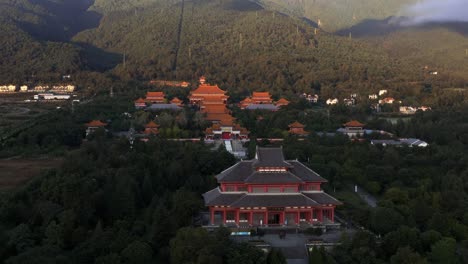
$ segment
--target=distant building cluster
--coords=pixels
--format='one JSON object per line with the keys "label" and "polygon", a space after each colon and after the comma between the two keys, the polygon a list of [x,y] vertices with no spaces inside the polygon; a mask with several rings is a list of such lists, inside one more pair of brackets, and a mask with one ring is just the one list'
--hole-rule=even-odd
{"label": "distant building cluster", "polygon": [[151,85],[160,86],[179,87],[186,88],[190,86],[190,83],[185,81],[178,81],[160,80],[152,80],[149,82]]}
{"label": "distant building cluster", "polygon": [[8,84],[10,85],[1,85],[0,88],[0,93],[6,93],[27,92],[43,92],[66,93],[71,93],[75,91],[77,86],[69,84],[51,85],[40,85],[28,87],[27,85],[23,85],[19,86],[12,84]]}
{"label": "distant building cluster", "polygon": [[303,93],[300,97],[305,98],[308,102],[313,103],[317,103],[319,99],[319,96],[316,94],[312,95],[312,94]]}
{"label": "distant building cluster", "polygon": [[418,111],[423,111],[423,112],[431,110],[431,107],[423,106],[419,107],[405,106],[400,106],[399,110],[400,112],[400,113],[408,115],[414,114]]}
{"label": "distant building cluster", "polygon": [[68,100],[72,97],[69,95],[62,94],[44,93],[40,93],[36,95],[34,95],[34,100]]}

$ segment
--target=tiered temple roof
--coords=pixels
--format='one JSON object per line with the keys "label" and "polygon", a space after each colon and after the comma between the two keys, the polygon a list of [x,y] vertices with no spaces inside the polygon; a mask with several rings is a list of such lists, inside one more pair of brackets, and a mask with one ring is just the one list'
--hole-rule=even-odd
{"label": "tiered temple roof", "polygon": [[302,136],[310,134],[308,132],[304,130],[305,126],[297,121],[295,121],[295,122],[289,125],[289,133],[294,135],[298,135]]}
{"label": "tiered temple roof", "polygon": [[150,121],[149,123],[145,125],[145,129],[143,133],[147,135],[151,135],[151,134],[155,135],[159,134],[159,129],[158,131],[159,125],[154,122],[155,121]]}
{"label": "tiered temple roof", "polygon": [[89,123],[85,124],[87,127],[103,127],[107,126],[107,123],[102,122],[99,120],[93,120],[91,121]]}
{"label": "tiered temple roof", "polygon": [[361,128],[365,126],[366,125],[356,120],[353,120],[348,122],[344,124],[342,124],[346,127],[361,127]]}

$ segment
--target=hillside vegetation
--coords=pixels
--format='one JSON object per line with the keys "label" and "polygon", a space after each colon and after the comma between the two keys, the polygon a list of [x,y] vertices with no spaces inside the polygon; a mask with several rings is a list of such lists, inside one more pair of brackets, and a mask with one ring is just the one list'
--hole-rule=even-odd
{"label": "hillside vegetation", "polygon": [[321,27],[329,31],[334,31],[345,28],[350,27],[367,19],[384,19],[391,16],[399,15],[403,6],[416,2],[418,0],[394,0],[390,1],[386,0],[285,0],[260,0],[259,2],[266,6],[284,11],[298,16],[305,17],[316,22],[320,19]]}
{"label": "hillside vegetation", "polygon": [[185,2],[183,10],[181,5],[166,7],[150,7],[143,9],[131,9],[110,13],[104,16],[98,28],[82,32],[75,37],[74,41],[88,43],[101,49],[115,53],[126,55],[126,64],[121,63],[115,70],[118,75],[129,78],[172,78],[193,80],[201,74],[207,74],[210,80],[243,93],[247,93],[252,90],[267,89],[274,92],[301,91],[322,85],[331,87],[338,84],[343,87],[358,83],[365,87],[372,85],[385,86],[385,81],[395,79],[412,79],[418,75],[417,67],[402,69],[394,66],[406,64],[391,57],[382,48],[370,45],[363,41],[335,36],[314,28],[306,22],[266,10],[248,1],[239,1],[203,1]]}

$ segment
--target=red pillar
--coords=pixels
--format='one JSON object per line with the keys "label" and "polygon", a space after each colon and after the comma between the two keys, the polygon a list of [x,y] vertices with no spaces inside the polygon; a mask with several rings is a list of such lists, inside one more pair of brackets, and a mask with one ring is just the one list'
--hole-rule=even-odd
{"label": "red pillar", "polygon": [[263,224],[266,225],[268,224],[268,211],[265,211],[264,214],[264,219]]}
{"label": "red pillar", "polygon": [[236,216],[235,217],[236,225],[239,225],[240,215],[240,210],[238,209],[236,209]]}
{"label": "red pillar", "polygon": [[330,219],[333,224],[334,222],[334,208],[331,208],[331,219]]}
{"label": "red pillar", "polygon": [[323,222],[323,210],[320,208],[318,211],[318,220],[321,222]]}
{"label": "red pillar", "polygon": [[280,217],[280,224],[283,225],[285,224],[285,212],[283,212],[285,211],[281,212]]}
{"label": "red pillar", "polygon": [[296,225],[299,225],[300,223],[300,211],[298,210],[296,214]]}
{"label": "red pillar", "polygon": [[253,225],[253,213],[251,210],[249,213],[249,225]]}
{"label": "red pillar", "polygon": [[215,212],[214,208],[210,207],[210,221],[211,225],[214,225],[214,218]]}

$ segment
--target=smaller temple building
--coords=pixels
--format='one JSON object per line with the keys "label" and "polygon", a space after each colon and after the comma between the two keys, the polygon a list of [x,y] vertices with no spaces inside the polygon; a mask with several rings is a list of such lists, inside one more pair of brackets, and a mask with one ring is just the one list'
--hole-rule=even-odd
{"label": "smaller temple building", "polygon": [[99,120],[92,120],[92,121],[84,125],[87,127],[86,132],[86,136],[87,136],[93,133],[97,130],[103,128],[105,128],[107,125],[107,123],[102,122]]}
{"label": "smaller temple building", "polygon": [[353,120],[343,124],[344,128],[341,128],[337,130],[339,132],[345,134],[350,137],[359,137],[364,135],[365,133],[364,126],[366,125],[356,120]]}
{"label": "smaller temple building", "polygon": [[210,209],[210,225],[216,226],[221,225],[241,227],[276,226],[294,226],[319,224],[321,225],[334,224],[334,213],[336,206],[343,204],[323,191],[321,186],[328,181],[298,161],[284,159],[282,148],[257,148],[255,159],[241,161],[217,175],[216,178],[220,186],[204,194],[205,205]]}
{"label": "smaller temple building", "polygon": [[159,125],[154,122],[155,121],[150,121],[149,123],[145,125],[145,129],[143,133],[146,135],[155,135],[159,134]]}
{"label": "smaller temple building", "polygon": [[295,122],[289,125],[289,134],[294,135],[302,136],[306,136],[310,133],[304,130],[305,126],[297,121],[295,121]]}

